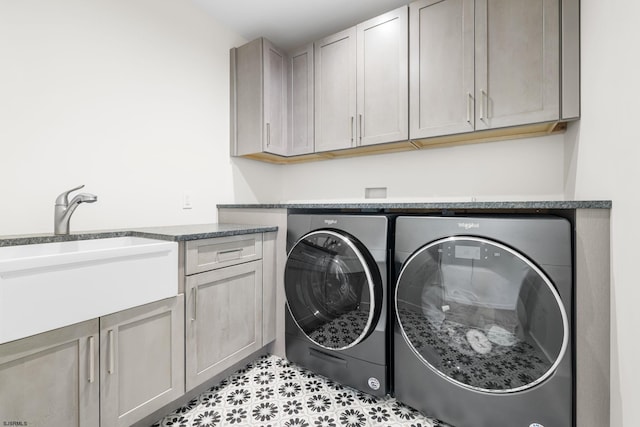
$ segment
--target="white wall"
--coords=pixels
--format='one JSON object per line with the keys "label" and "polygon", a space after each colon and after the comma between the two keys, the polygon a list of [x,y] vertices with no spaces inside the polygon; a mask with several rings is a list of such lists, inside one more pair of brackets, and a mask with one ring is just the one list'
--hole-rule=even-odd
{"label": "white wall", "polygon": [[[73,230],[195,223],[216,221],[216,203],[275,202],[285,200],[362,200],[365,186],[387,186],[391,200],[415,200],[596,199],[612,199],[612,427],[633,427],[640,419],[639,391],[640,375],[640,342],[638,338],[640,287],[631,266],[636,263],[640,233],[635,217],[640,210],[640,198],[636,185],[640,182],[638,126],[640,91],[640,54],[635,42],[640,38],[640,3],[633,0],[582,0],[582,119],[566,135],[328,161],[281,167],[228,157],[228,49],[243,41],[184,0],[0,0],[0,235],[51,231],[53,200],[60,191],[82,183],[99,196],[99,203],[79,207],[72,221]],[[184,190],[192,192],[194,208],[186,211],[179,208]]]}
{"label": "white wall", "polygon": [[638,263],[640,232],[636,219],[640,210],[640,193],[637,187],[640,180],[640,146],[638,126],[640,90],[640,51],[637,46],[640,33],[637,18],[640,14],[640,2],[632,0],[616,0],[612,1],[582,0],[582,115],[576,140],[567,143],[567,152],[571,159],[567,174],[575,183],[575,189],[569,187],[567,197],[581,199],[605,198],[613,200],[612,219],[612,378],[611,426],[637,426],[640,422],[640,392],[638,388],[640,381],[640,344],[638,327],[640,323],[640,289],[637,272],[630,267]]}
{"label": "white wall", "polygon": [[[53,228],[53,202],[59,193],[80,184],[87,185],[82,191],[98,194],[98,203],[81,205],[74,214],[71,223],[72,230],[215,222],[217,218],[216,203],[232,203],[236,197],[245,201],[270,201],[279,198],[279,167],[229,159],[229,48],[245,41],[209,17],[187,0],[1,0],[0,8],[0,235],[51,232]],[[185,191],[191,192],[193,209],[182,210],[182,198]]]}
{"label": "white wall", "polygon": [[389,154],[325,161],[287,166],[283,174],[283,196],[289,201],[320,200],[339,200],[364,201],[365,187],[386,187],[389,201],[445,201],[450,200],[469,201],[473,198],[477,200],[539,200],[562,199],[564,194],[564,135],[555,135],[548,137],[535,138],[452,147],[425,149]]}

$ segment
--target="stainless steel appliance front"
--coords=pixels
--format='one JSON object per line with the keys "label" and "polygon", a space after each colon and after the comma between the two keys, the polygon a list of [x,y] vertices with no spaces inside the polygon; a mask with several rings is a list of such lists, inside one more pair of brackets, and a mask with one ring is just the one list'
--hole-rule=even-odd
{"label": "stainless steel appliance front", "polygon": [[346,215],[293,215],[288,216],[288,254],[285,269],[285,290],[287,302],[286,321],[286,352],[289,360],[341,383],[354,387],[375,395],[384,396],[389,390],[388,350],[387,339],[387,241],[388,219],[384,216]]}

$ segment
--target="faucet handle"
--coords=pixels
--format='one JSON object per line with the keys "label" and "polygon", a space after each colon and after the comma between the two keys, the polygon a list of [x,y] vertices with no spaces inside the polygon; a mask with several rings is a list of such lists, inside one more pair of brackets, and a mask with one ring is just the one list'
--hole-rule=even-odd
{"label": "faucet handle", "polygon": [[80,189],[84,187],[84,185],[80,185],[80,186],[73,188],[62,193],[56,198],[55,205],[69,206],[68,205],[68,195],[72,192]]}

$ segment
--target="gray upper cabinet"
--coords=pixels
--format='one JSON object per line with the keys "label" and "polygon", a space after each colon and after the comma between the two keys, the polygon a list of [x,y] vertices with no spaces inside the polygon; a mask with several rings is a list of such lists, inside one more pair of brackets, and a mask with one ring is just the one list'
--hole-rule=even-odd
{"label": "gray upper cabinet", "polygon": [[287,122],[286,118],[287,94],[287,80],[288,58],[263,37],[237,48],[231,49],[231,113],[232,117],[231,138],[231,154],[237,156],[265,152],[280,155],[287,155]]}
{"label": "gray upper cabinet", "polygon": [[422,147],[545,135],[566,130],[566,122],[580,117],[580,39],[579,0],[417,0],[412,3],[327,37],[293,52],[287,58],[263,38],[232,50],[232,154],[277,163],[291,163],[300,161],[414,149]]}
{"label": "gray upper cabinet", "polygon": [[408,18],[407,7],[402,7],[357,25],[356,29],[357,59],[357,138],[356,145],[361,146],[404,140],[408,138]]}
{"label": "gray upper cabinet", "polygon": [[356,28],[352,27],[316,42],[315,47],[315,151],[319,152],[353,147],[355,143],[356,89]]}
{"label": "gray upper cabinet", "polygon": [[410,4],[410,88],[412,96],[410,98],[410,134],[412,139],[474,131],[474,0],[422,0]]}
{"label": "gray upper cabinet", "polygon": [[556,120],[560,119],[560,7],[559,0],[476,0],[476,101],[477,129],[502,127]]}
{"label": "gray upper cabinet", "polygon": [[315,151],[320,152],[396,141],[408,138],[408,50],[407,7],[402,7],[321,40],[315,43]]}
{"label": "gray upper cabinet", "polygon": [[287,94],[287,76],[288,60],[286,56],[277,49],[267,40],[263,38],[264,62],[264,97],[265,108],[264,115],[264,131],[266,135],[265,146],[265,151],[276,154],[283,155],[287,155],[287,122],[286,118]]}
{"label": "gray upper cabinet", "polygon": [[560,6],[558,0],[421,0],[410,5],[410,77],[411,93],[418,95],[411,98],[411,139],[560,120]]}
{"label": "gray upper cabinet", "polygon": [[100,423],[99,414],[99,383],[98,372],[99,366],[98,319],[88,321],[0,345],[0,419],[6,423],[14,421],[30,426],[98,427]]}
{"label": "gray upper cabinet", "polygon": [[290,54],[289,71],[290,80],[289,85],[288,122],[289,126],[288,131],[289,142],[288,149],[288,155],[302,155],[314,152],[314,58],[313,43],[294,51]]}

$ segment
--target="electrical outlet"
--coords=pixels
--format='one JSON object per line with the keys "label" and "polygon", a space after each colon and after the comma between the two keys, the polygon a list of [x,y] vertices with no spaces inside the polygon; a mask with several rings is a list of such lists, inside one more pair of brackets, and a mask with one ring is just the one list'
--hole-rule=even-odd
{"label": "electrical outlet", "polygon": [[366,187],[365,190],[365,199],[386,199],[387,197],[387,187]]}
{"label": "electrical outlet", "polygon": [[190,192],[186,192],[183,194],[183,198],[182,209],[192,209],[192,196]]}

